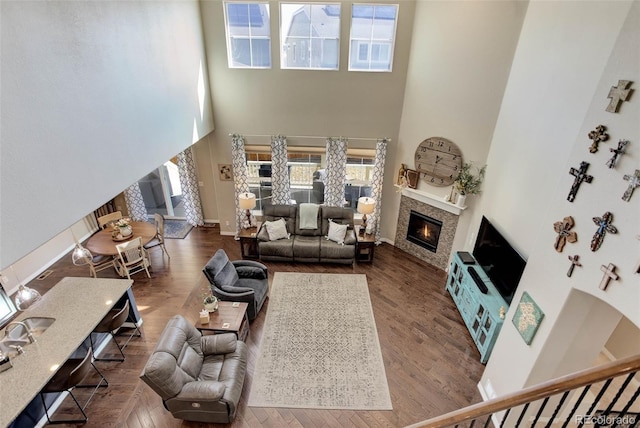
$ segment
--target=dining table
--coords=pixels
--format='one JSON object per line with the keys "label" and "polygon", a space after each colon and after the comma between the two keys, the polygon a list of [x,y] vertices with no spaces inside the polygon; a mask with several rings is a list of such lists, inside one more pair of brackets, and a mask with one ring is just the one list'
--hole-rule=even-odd
{"label": "dining table", "polygon": [[127,239],[121,240],[114,240],[112,235],[113,229],[109,227],[99,231],[90,237],[84,245],[93,255],[114,256],[118,256],[118,252],[116,246],[123,243],[139,237],[141,238],[143,246],[149,243],[156,235],[156,229],[155,225],[147,222],[129,222],[133,232]]}

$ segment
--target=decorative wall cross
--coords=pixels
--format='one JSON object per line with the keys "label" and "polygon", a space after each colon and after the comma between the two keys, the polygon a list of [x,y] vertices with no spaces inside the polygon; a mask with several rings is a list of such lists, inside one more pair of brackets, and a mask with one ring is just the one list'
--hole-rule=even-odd
{"label": "decorative wall cross", "polygon": [[614,273],[616,266],[610,262],[607,266],[601,264],[601,270],[604,274],[600,284],[599,289],[606,290],[610,280],[616,280],[620,277]]}
{"label": "decorative wall cross", "polygon": [[622,196],[622,200],[629,201],[633,193],[634,189],[640,185],[640,170],[636,169],[633,175],[628,174],[623,176],[623,180],[629,181],[629,185],[627,189]]}
{"label": "decorative wall cross", "polygon": [[580,165],[579,169],[571,168],[569,173],[575,177],[575,178],[567,198],[568,202],[573,202],[575,198],[577,192],[579,188],[583,181],[591,183],[593,176],[585,174],[590,164],[588,162],[582,161]]}
{"label": "decorative wall cross", "polygon": [[599,249],[602,243],[607,232],[614,234],[617,233],[617,228],[610,224],[613,220],[613,216],[611,212],[605,212],[602,217],[593,217],[593,221],[598,227],[598,228],[591,241],[591,250],[595,252]]}
{"label": "decorative wall cross", "polygon": [[574,227],[574,219],[570,216],[566,216],[562,221],[554,222],[554,231],[558,234],[555,240],[554,247],[557,252],[562,252],[566,242],[574,243],[577,242],[577,233],[569,230]]}
{"label": "decorative wall cross", "polygon": [[[636,274],[640,274],[640,261],[639,261],[635,268],[635,269],[634,273]],[[637,235],[636,237],[639,241],[640,239],[640,235]]]}
{"label": "decorative wall cross", "polygon": [[580,262],[579,261],[579,255],[575,254],[577,255],[572,256],[568,256],[569,261],[570,259],[571,265],[567,273],[567,277],[571,277],[575,267],[577,266],[580,267],[582,266]]}
{"label": "decorative wall cross", "polygon": [[618,112],[621,102],[627,101],[630,95],[633,90],[629,88],[633,82],[626,80],[618,80],[618,86],[612,86],[607,97],[607,98],[612,99],[606,109],[606,111],[614,113]]}
{"label": "decorative wall cross", "polygon": [[589,148],[589,153],[596,153],[598,150],[598,146],[600,142],[608,141],[609,136],[606,132],[606,127],[602,125],[598,125],[595,129],[589,132],[588,136],[593,142]]}
{"label": "decorative wall cross", "polygon": [[626,148],[627,144],[628,146],[629,140],[619,140],[617,149],[611,148],[610,147],[610,152],[612,152],[613,156],[607,161],[606,165],[610,168],[614,168],[616,164],[618,157],[625,153]]}

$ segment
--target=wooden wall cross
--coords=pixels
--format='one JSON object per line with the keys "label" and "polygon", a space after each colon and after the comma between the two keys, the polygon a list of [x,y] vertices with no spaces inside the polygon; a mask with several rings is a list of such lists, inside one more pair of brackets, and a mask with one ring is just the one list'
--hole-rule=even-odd
{"label": "wooden wall cross", "polygon": [[574,243],[577,242],[577,233],[569,230],[574,227],[574,219],[570,216],[566,216],[562,221],[554,222],[554,231],[558,234],[555,240],[554,247],[557,252],[562,252],[566,242]]}
{"label": "wooden wall cross", "polygon": [[602,243],[607,232],[614,234],[617,233],[617,228],[610,224],[613,220],[613,216],[611,212],[605,212],[602,217],[593,217],[593,221],[598,227],[598,228],[591,241],[591,250],[595,252],[599,249]]}
{"label": "wooden wall cross", "polygon": [[582,161],[580,165],[579,169],[571,168],[569,173],[575,177],[574,181],[571,188],[567,199],[569,202],[573,202],[575,198],[577,192],[579,188],[583,181],[589,183],[593,180],[593,176],[586,174],[586,172],[590,164],[588,162]]}
{"label": "wooden wall cross", "polygon": [[600,284],[599,289],[606,290],[610,280],[616,280],[620,277],[614,273],[616,266],[610,262],[607,266],[601,264],[601,270],[604,274]]}
{"label": "wooden wall cross", "polygon": [[607,161],[606,165],[610,168],[614,168],[617,162],[619,156],[620,156],[625,153],[626,147],[629,143],[629,140],[619,140],[617,149],[611,148],[610,147],[610,152],[612,152],[613,156]]}
{"label": "wooden wall cross", "polygon": [[571,264],[567,273],[567,277],[571,277],[575,267],[577,266],[580,267],[582,266],[580,262],[579,261],[579,255],[575,254],[577,255],[572,256],[568,256],[569,261],[570,259]]}
{"label": "wooden wall cross", "polygon": [[623,176],[623,180],[629,181],[629,185],[627,189],[622,196],[622,200],[629,202],[633,192],[636,187],[640,186],[640,170],[636,169],[633,175],[628,174]]}
{"label": "wooden wall cross", "polygon": [[600,142],[608,141],[609,136],[606,132],[606,127],[602,125],[598,125],[595,129],[589,132],[588,137],[593,141],[589,149],[589,153],[596,153],[598,150],[598,146]]}
{"label": "wooden wall cross", "polygon": [[612,86],[607,97],[611,100],[606,109],[606,111],[614,113],[618,112],[621,102],[628,100],[633,90],[629,88],[633,82],[626,80],[619,80],[617,86]]}

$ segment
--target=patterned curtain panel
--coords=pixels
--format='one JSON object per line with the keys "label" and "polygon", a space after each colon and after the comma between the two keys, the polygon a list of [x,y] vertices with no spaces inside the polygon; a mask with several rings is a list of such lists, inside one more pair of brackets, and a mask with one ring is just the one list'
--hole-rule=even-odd
{"label": "patterned curtain panel", "polygon": [[191,147],[178,154],[178,164],[179,176],[182,189],[185,213],[187,222],[194,226],[204,226],[204,220],[198,185],[198,181],[195,164]]}
{"label": "patterned curtain panel", "polygon": [[243,222],[246,216],[245,211],[239,207],[239,195],[242,193],[249,192],[248,177],[244,142],[244,138],[241,135],[235,134],[232,137],[232,162],[234,179],[235,195],[236,217],[236,230],[241,231]]}
{"label": "patterned curtain panel", "polygon": [[384,170],[388,141],[387,139],[378,140],[376,147],[376,155],[371,183],[372,188],[371,197],[375,200],[374,212],[367,219],[367,226],[366,233],[375,235],[376,244],[380,244],[381,207]]}
{"label": "patterned curtain panel", "polygon": [[287,165],[288,158],[287,153],[287,145],[286,136],[273,136],[271,142],[271,157],[272,165],[271,169],[272,191],[272,204],[289,204],[291,199],[290,194],[290,180]]}
{"label": "patterned curtain panel", "polygon": [[326,174],[324,196],[326,206],[342,207],[344,203],[346,175],[347,149],[347,139],[343,138],[336,139],[329,137],[326,143]]}
{"label": "patterned curtain panel", "polygon": [[135,182],[124,191],[125,200],[130,217],[132,221],[148,221],[148,215],[140,189],[138,182]]}

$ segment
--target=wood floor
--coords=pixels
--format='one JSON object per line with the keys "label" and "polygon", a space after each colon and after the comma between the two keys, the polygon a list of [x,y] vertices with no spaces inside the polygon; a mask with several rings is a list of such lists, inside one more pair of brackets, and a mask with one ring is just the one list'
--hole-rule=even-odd
{"label": "wood floor", "polygon": [[[394,411],[364,411],[251,408],[246,405],[268,306],[268,299],[257,319],[252,322],[248,340],[248,371],[237,416],[231,427],[400,427],[482,400],[476,386],[485,367],[479,363],[479,355],[462,320],[445,288],[446,273],[386,243],[376,248],[374,263],[349,266],[308,264],[267,263],[270,274],[277,271],[348,273],[366,274]],[[196,427],[207,425],[176,420],[164,408],[159,397],[138,378],[141,371],[168,319],[175,314],[181,314],[195,322],[201,305],[199,296],[207,284],[201,269],[216,250],[222,247],[232,260],[240,258],[239,244],[230,236],[221,236],[217,227],[196,228],[184,239],[167,240],[166,246],[171,257],[169,262],[158,247],[152,251],[152,278],[148,279],[143,272],[135,275],[133,290],[143,320],[142,337],[133,339],[125,350],[125,362],[96,362],[97,366],[109,381],[109,387],[100,390],[86,408],[89,420],[85,426],[110,427]],[[45,280],[33,280],[30,285],[44,293],[65,276],[88,276],[88,268],[73,266],[68,255],[51,267],[53,271]],[[66,403],[55,415],[64,418],[68,407]],[[115,272],[101,271],[100,277],[116,277]],[[82,390],[76,390],[83,399]]]}

